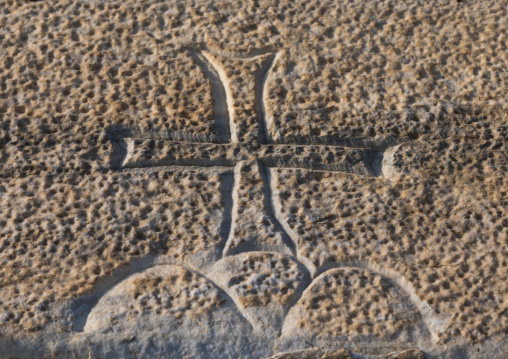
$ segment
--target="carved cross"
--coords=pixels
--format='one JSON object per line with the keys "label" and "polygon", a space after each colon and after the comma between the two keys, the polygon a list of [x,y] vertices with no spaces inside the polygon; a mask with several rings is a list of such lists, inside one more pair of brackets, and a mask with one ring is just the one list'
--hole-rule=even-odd
{"label": "carved cross", "polygon": [[117,161],[121,168],[164,166],[228,167],[234,170],[234,182],[232,190],[233,208],[228,236],[223,251],[223,256],[248,251],[274,251],[296,255],[296,245],[277,218],[277,212],[272,197],[273,188],[270,168],[299,168],[323,171],[334,171],[369,176],[380,176],[381,149],[373,145],[357,144],[350,140],[345,140],[335,137],[312,137],[296,136],[291,138],[278,136],[273,119],[268,115],[265,106],[265,88],[268,75],[277,56],[273,54],[264,54],[247,58],[236,58],[220,57],[205,50],[192,55],[211,82],[215,114],[215,123],[218,135],[197,135],[173,132],[155,132],[149,133],[123,129],[109,129],[109,135],[116,142],[122,141],[121,151],[113,156],[113,162]]}

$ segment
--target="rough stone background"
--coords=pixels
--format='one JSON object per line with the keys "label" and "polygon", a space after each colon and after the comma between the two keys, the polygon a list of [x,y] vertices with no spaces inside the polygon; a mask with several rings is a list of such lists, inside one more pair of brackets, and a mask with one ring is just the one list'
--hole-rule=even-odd
{"label": "rough stone background", "polygon": [[[508,356],[508,48],[508,1],[287,1],[132,1],[38,1],[0,0],[0,357],[202,357],[347,358],[351,356],[398,358],[443,357],[500,358]],[[282,168],[271,169],[272,197],[281,225],[294,242],[296,253],[246,252],[222,257],[227,200],[223,194],[233,176],[218,169],[164,166],[147,169],[117,169],[113,162],[115,147],[107,132],[116,126],[147,133],[179,132],[197,136],[221,134],[214,120],[213,84],[194,55],[206,51],[221,59],[235,100],[229,107],[239,124],[255,117],[253,94],[257,64],[244,59],[260,54],[276,54],[265,88],[265,115],[273,121],[273,139],[336,136],[352,143],[380,143],[389,138],[393,145],[383,151],[382,176]],[[269,228],[259,233],[264,218],[253,215],[252,233],[241,227],[237,239],[273,238]],[[252,193],[254,210],[260,199]]]}

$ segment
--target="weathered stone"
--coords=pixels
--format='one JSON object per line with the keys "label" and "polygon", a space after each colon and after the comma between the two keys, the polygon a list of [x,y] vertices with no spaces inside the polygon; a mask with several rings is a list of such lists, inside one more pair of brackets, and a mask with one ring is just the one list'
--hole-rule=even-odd
{"label": "weathered stone", "polygon": [[501,1],[286,1],[69,1],[0,0],[0,354],[7,357],[175,357],[260,357],[281,356],[424,357],[468,357],[507,357],[508,231],[507,31],[508,7]]}

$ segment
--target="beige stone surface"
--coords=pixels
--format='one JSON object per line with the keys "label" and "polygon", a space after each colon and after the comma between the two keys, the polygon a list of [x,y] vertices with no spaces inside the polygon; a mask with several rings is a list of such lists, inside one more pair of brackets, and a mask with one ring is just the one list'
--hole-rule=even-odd
{"label": "beige stone surface", "polygon": [[0,356],[22,358],[156,357],[349,358],[502,358],[508,356],[508,209],[508,4],[505,0],[361,1],[272,1],[152,0],[96,1],[0,0]]}
{"label": "beige stone surface", "polygon": [[[331,350],[309,349],[304,350],[277,354],[269,358],[272,359],[313,359],[317,358],[322,359],[348,359],[358,357],[358,353],[351,353],[345,349]],[[390,359],[424,359],[425,357],[422,351],[418,350],[403,350],[405,351],[389,353],[385,355],[369,356],[369,358]]]}

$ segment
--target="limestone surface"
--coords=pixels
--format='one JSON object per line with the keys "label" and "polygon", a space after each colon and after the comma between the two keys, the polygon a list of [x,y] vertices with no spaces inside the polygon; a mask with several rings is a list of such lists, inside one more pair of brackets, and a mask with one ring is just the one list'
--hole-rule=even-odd
{"label": "limestone surface", "polygon": [[506,0],[373,0],[235,0],[110,0],[0,0],[0,357],[33,358],[508,358],[508,4]]}

